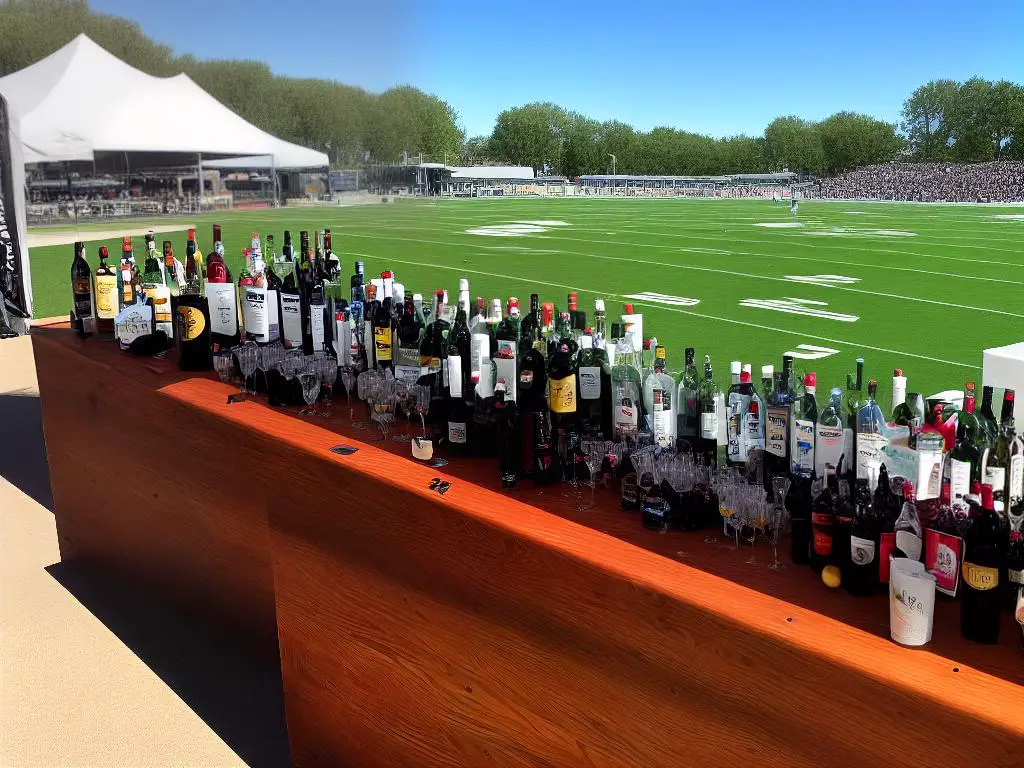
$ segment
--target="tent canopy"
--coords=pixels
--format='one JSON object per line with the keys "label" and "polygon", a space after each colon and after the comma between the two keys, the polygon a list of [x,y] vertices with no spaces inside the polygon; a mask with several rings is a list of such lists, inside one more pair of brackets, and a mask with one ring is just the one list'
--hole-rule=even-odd
{"label": "tent canopy", "polygon": [[261,156],[278,168],[305,168],[328,166],[328,155],[280,139],[253,126],[202,89],[185,74],[167,78],[154,77],[137,70],[100,47],[82,33],[64,47],[36,63],[0,79],[0,92],[19,116],[25,162],[45,162],[93,159],[95,152],[171,152],[210,155],[214,157]]}

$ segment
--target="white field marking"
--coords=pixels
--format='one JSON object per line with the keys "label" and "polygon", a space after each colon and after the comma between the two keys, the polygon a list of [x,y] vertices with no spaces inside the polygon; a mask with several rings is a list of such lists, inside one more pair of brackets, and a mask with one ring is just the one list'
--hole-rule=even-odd
{"label": "white field marking", "polygon": [[[922,246],[926,247],[939,245],[959,249],[977,249],[1017,254],[1024,253],[1020,248],[1004,248],[987,245],[979,245],[967,243],[954,243],[940,237],[931,235],[918,235],[918,241]],[[962,239],[975,240],[982,239],[991,242],[1018,242],[1012,238],[995,238],[985,234],[976,236],[969,236]],[[780,233],[779,237],[803,238],[808,232],[791,233]],[[906,239],[879,235],[878,240],[893,240]],[[818,247],[829,247],[843,250],[845,246],[832,246],[824,245]],[[860,249],[877,253],[883,249]],[[963,260],[973,262],[973,259],[964,258]],[[742,241],[746,242],[764,242],[762,241]],[[927,240],[936,242],[925,242]]]}
{"label": "white field marking", "polygon": [[557,220],[535,220],[533,221],[518,221],[514,223],[532,225],[542,227],[555,227],[570,226],[568,222]]}
{"label": "white field marking", "polygon": [[785,279],[796,282],[832,287],[836,285],[844,285],[853,284],[859,282],[860,278],[837,275],[825,274],[820,275],[809,275],[805,276],[791,275],[786,275]]}
{"label": "white field marking", "polygon": [[895,230],[869,229],[859,229],[848,227],[831,227],[833,228],[822,230],[806,230],[800,234],[810,236],[849,237],[859,238],[872,237],[916,237],[917,233],[907,231]]}
{"label": "white field marking", "polygon": [[[980,366],[887,348],[780,328],[697,312],[682,308],[655,304],[648,302],[633,301],[634,304],[705,319],[767,331],[881,352],[975,370],[981,370]],[[345,251],[337,251],[341,254],[371,259],[376,258],[385,259],[391,262],[423,267],[427,267],[539,285],[546,285],[557,288],[583,291],[587,293],[625,298],[624,295],[608,291],[601,291],[518,276],[512,276],[479,270],[467,269],[460,266],[451,266],[399,259],[391,257],[382,257],[364,253]]]}
{"label": "white field marking", "polygon": [[1000,220],[1024,220],[1024,214],[996,214],[988,217],[988,218]]}
{"label": "white field marking", "polygon": [[625,298],[638,301],[646,301],[673,306],[695,306],[700,303],[700,299],[674,296],[651,292],[644,292],[642,293],[625,295]]}
{"label": "white field marking", "polygon": [[503,224],[499,225],[493,225],[470,229],[465,230],[465,234],[498,237],[522,237],[531,234],[541,233],[546,231],[545,227],[523,224]]}
{"label": "white field marking", "polygon": [[[760,281],[777,281],[790,282],[787,278],[768,276],[687,264],[681,264],[564,250],[557,253],[575,256],[658,266],[750,278]],[[907,296],[834,285],[826,287],[849,292],[928,304],[985,313],[1021,318],[1023,314],[983,307],[972,306],[915,296]],[[434,244],[452,248],[462,247],[461,244],[442,241],[362,234],[347,232],[351,236],[372,239]],[[575,238],[547,238],[540,235],[537,239],[575,240],[581,242],[592,242],[602,244],[602,241],[582,240]],[[746,252],[728,251],[729,255],[743,255],[773,257],[769,254],[759,254]],[[791,257],[781,256],[777,258],[790,258],[814,261],[830,261],[826,259],[814,259],[807,257]],[[687,251],[689,249],[672,246],[658,246],[675,250]],[[923,272],[930,274],[944,274],[908,269],[904,271]],[[853,264],[857,266],[872,266],[868,265]],[[829,262],[849,264],[849,262]]]}
{"label": "white field marking", "polygon": [[797,359],[808,360],[813,360],[822,359],[837,354],[840,350],[808,344],[799,344],[796,351],[786,351],[783,356],[789,356]]}
{"label": "white field marking", "polygon": [[845,213],[848,215],[869,215],[862,211],[846,211]]}
{"label": "white field marking", "polygon": [[855,322],[859,320],[859,316],[840,313],[835,313],[819,308],[828,306],[827,302],[786,297],[781,299],[744,299],[738,303],[742,307],[761,309],[816,317],[844,322]]}
{"label": "white field marking", "polygon": [[777,228],[781,229],[800,228],[804,226],[804,224],[799,222],[761,222],[753,224],[753,226],[767,228]]}
{"label": "white field marking", "polygon": [[194,228],[195,224],[185,223],[168,223],[147,227],[112,230],[66,229],[52,229],[48,228],[28,231],[26,241],[29,248],[45,246],[68,245],[80,240],[86,242],[119,239],[125,236],[142,236],[151,230],[156,234],[162,233],[183,231],[187,229]]}

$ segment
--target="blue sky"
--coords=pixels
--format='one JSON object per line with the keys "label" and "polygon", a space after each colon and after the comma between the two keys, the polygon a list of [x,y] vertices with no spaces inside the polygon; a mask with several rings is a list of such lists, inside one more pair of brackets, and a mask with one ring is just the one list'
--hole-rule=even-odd
{"label": "blue sky", "polygon": [[489,133],[500,110],[532,101],[550,101],[599,119],[617,118],[645,130],[660,124],[713,135],[758,134],[775,116],[792,113],[815,120],[846,108],[895,122],[904,99],[916,86],[935,78],[965,79],[973,75],[1024,82],[1024,3],[861,1],[692,2],[660,0],[630,2],[522,0],[512,3],[454,0],[290,0],[179,0],[162,4],[145,0],[90,0],[94,9],[136,19],[148,34],[181,52],[207,58],[251,58],[264,60],[279,74],[330,78],[378,91],[406,82],[443,97],[455,107],[469,136]]}

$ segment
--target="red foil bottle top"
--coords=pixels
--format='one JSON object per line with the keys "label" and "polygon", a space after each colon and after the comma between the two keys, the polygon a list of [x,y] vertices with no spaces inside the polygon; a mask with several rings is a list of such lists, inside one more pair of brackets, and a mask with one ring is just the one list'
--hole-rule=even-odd
{"label": "red foil bottle top", "polygon": [[751,373],[748,371],[743,371],[740,376],[740,380],[741,384],[747,384],[751,383]]}
{"label": "red foil bottle top", "polygon": [[983,509],[988,510],[994,510],[994,493],[992,485],[988,484],[981,484],[981,496]]}
{"label": "red foil bottle top", "polygon": [[624,314],[630,315],[635,314],[634,309],[634,305],[630,304],[624,304]]}
{"label": "red foil bottle top", "polygon": [[[805,386],[810,387],[816,387],[816,373],[812,372],[808,372],[805,376],[804,382]],[[748,377],[749,380],[749,374]]]}
{"label": "red foil bottle top", "polygon": [[101,258],[108,258],[109,254],[107,246],[104,245],[99,248]]}
{"label": "red foil bottle top", "polygon": [[520,305],[518,297],[509,297],[508,302],[508,309],[515,308],[519,308]]}
{"label": "red foil bottle top", "polygon": [[543,325],[552,325],[554,321],[554,304],[551,302],[545,302],[543,305],[542,313]]}
{"label": "red foil bottle top", "polygon": [[195,229],[191,227],[188,231],[188,239],[191,240],[195,240]]}

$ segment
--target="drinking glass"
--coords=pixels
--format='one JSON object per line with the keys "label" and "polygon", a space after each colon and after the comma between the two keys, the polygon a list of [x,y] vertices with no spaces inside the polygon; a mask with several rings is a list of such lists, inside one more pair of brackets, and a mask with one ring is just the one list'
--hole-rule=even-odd
{"label": "drinking glass", "polygon": [[353,366],[344,366],[339,372],[344,386],[346,390],[346,394],[349,411],[349,417],[352,427],[356,429],[364,429],[362,422],[354,422],[354,409],[352,406],[352,398],[353,390],[356,386],[357,372]]}
{"label": "drinking glass", "polygon": [[786,512],[785,505],[785,500],[791,485],[791,481],[789,477],[782,475],[775,475],[771,478],[774,497],[774,502],[771,508],[768,529],[769,540],[773,548],[772,562],[768,566],[773,570],[781,570],[784,566],[778,557],[777,546],[785,521]]}
{"label": "drinking glass", "polygon": [[[411,419],[411,414],[412,408],[409,402],[409,385],[404,381],[396,379],[393,383],[392,388],[392,395],[395,412],[395,421],[397,421],[397,408],[401,407],[402,411],[406,414],[408,419]],[[407,442],[411,439],[407,431],[393,436],[392,439],[395,442]]]}
{"label": "drinking glass", "polygon": [[214,367],[219,379],[224,383],[229,384],[234,374],[234,363],[232,353],[229,351],[215,354],[213,359]]}
{"label": "drinking glass", "polygon": [[234,349],[234,353],[237,360],[243,377],[242,388],[242,393],[247,397],[249,396],[248,385],[249,378],[253,376],[257,363],[257,355],[258,345],[254,342],[248,342]]}
{"label": "drinking glass", "polygon": [[315,415],[315,410],[311,407],[320,393],[320,380],[318,374],[315,369],[309,368],[298,373],[298,377],[302,390],[302,395],[307,407],[300,411],[300,415]]}
{"label": "drinking glass", "polygon": [[331,392],[339,373],[338,365],[336,359],[328,355],[324,356],[316,360],[315,365],[321,381],[321,391],[325,393],[323,409],[320,411],[320,415],[326,418],[332,416],[329,408]]}
{"label": "drinking glass", "polygon": [[589,452],[586,455],[585,462],[589,472],[589,499],[587,503],[578,505],[579,511],[585,511],[594,508],[595,504],[595,491],[601,472],[604,455],[600,449],[599,445],[592,445]]}
{"label": "drinking glass", "polygon": [[411,387],[413,407],[415,411],[419,416],[421,420],[422,438],[427,438],[427,434],[425,426],[425,415],[428,413],[431,400],[431,388],[427,385],[415,385]]}

